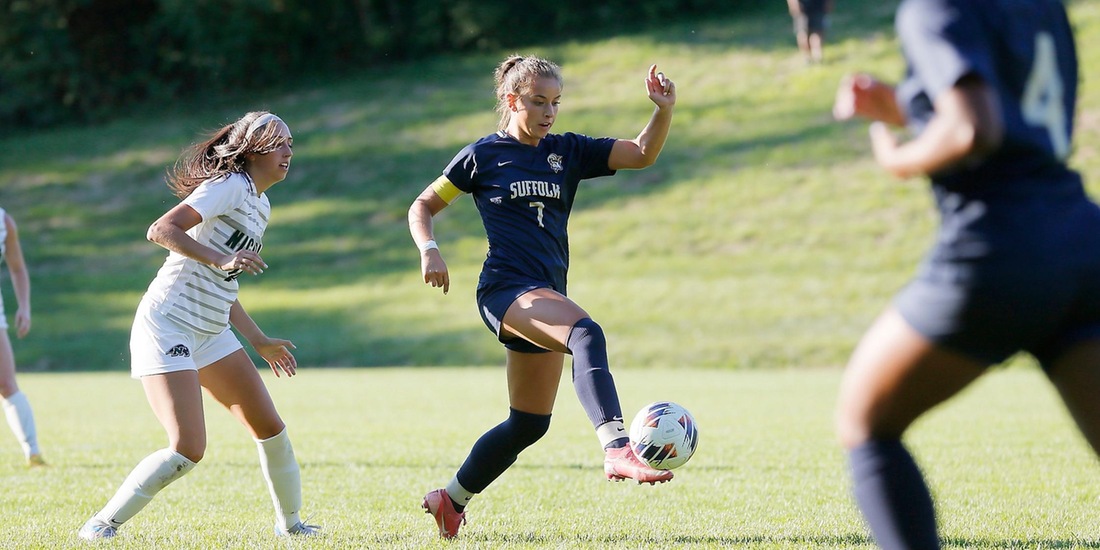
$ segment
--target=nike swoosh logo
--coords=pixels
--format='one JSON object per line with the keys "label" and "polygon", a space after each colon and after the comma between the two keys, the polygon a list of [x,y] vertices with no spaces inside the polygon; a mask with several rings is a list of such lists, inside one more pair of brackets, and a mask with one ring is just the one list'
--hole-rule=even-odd
{"label": "nike swoosh logo", "polygon": [[499,167],[507,165],[512,163],[512,161],[504,161],[502,162],[498,162],[497,165]]}

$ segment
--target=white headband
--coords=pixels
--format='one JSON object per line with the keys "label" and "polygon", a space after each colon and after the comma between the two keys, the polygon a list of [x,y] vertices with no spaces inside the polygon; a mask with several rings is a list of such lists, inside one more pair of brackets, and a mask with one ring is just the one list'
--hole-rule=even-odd
{"label": "white headband", "polygon": [[245,138],[245,142],[248,142],[251,138],[253,133],[259,128],[273,121],[283,121],[278,116],[272,113],[266,113],[255,120],[250,124],[246,132]]}

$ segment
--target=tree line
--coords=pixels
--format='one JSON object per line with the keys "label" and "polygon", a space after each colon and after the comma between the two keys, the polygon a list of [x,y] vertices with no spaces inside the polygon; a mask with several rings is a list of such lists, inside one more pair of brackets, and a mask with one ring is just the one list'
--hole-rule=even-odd
{"label": "tree line", "polygon": [[254,89],[297,74],[344,71],[444,52],[472,52],[606,32],[628,31],[632,27],[689,16],[756,9],[761,3],[747,0],[560,0],[544,3],[507,0],[0,0],[0,128],[42,128],[63,123],[106,120],[123,107],[137,103],[187,98],[203,93]]}

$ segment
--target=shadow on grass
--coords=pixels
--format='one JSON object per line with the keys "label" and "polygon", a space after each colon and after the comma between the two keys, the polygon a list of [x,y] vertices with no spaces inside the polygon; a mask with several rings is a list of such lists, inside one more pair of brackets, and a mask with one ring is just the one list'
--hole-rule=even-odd
{"label": "shadow on grass", "polygon": [[961,537],[951,537],[940,540],[944,547],[973,548],[985,548],[1002,550],[1019,548],[1026,549],[1096,548],[1100,548],[1100,541],[1094,540],[1066,539],[1005,539],[987,538],[977,539]]}
{"label": "shadow on grass", "polygon": [[[724,547],[763,544],[777,544],[805,548],[849,548],[855,546],[874,546],[874,540],[865,534],[853,533],[837,535],[802,536],[798,535],[732,535],[724,536],[704,535],[700,536],[678,535],[663,537],[614,535],[603,537],[580,534],[573,538],[543,536],[531,533],[519,533],[508,535],[484,535],[476,533],[463,533],[462,540],[477,545],[533,544],[550,545],[571,542],[593,544],[606,544],[608,548],[627,546],[636,547],[661,546],[670,544],[687,546]],[[1100,548],[1100,542],[1071,539],[991,539],[949,538],[942,541],[944,547],[1003,549],[1024,548]]]}
{"label": "shadow on grass", "polygon": [[584,534],[580,533],[571,538],[538,535],[533,533],[519,533],[508,535],[482,535],[474,533],[460,535],[463,540],[478,545],[492,546],[510,544],[537,544],[550,546],[563,543],[606,544],[605,548],[624,547],[663,547],[670,544],[688,546],[721,547],[740,546],[752,544],[785,544],[800,547],[835,547],[846,548],[855,545],[867,546],[874,544],[867,536],[858,534],[827,536],[739,535],[719,536],[708,535],[698,536],[682,535],[660,536],[625,536],[618,534],[603,537]]}

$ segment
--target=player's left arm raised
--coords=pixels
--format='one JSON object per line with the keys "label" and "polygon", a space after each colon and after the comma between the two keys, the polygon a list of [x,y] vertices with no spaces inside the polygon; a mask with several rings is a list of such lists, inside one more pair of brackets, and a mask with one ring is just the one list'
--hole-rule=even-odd
{"label": "player's left arm raised", "polygon": [[609,168],[613,170],[624,169],[638,169],[647,167],[655,163],[666,141],[671,124],[673,109],[676,102],[676,88],[673,81],[657,70],[657,66],[652,64],[644,81],[648,96],[656,107],[648,123],[638,136],[632,140],[617,140],[613,146],[608,161]]}
{"label": "player's left arm raised", "polygon": [[256,351],[268,364],[278,378],[281,370],[289,376],[296,374],[296,360],[289,349],[296,349],[293,343],[288,340],[268,337],[258,326],[246,311],[237,299],[232,305],[230,311],[230,322],[249,342]]}

